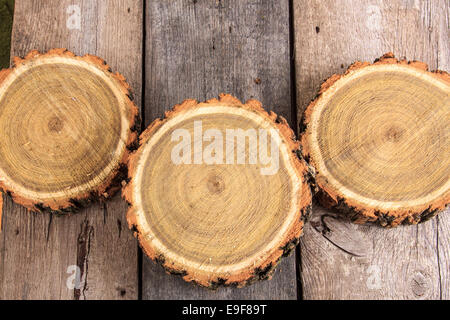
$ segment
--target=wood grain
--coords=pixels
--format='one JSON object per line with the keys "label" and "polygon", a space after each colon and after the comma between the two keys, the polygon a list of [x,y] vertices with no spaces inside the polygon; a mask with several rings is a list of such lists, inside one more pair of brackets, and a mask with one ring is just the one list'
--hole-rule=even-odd
{"label": "wood grain", "polygon": [[[450,218],[447,210],[438,218],[417,226],[406,226],[391,230],[385,230],[372,226],[357,226],[338,219],[335,213],[316,206],[311,224],[307,227],[301,242],[301,275],[304,299],[437,299],[448,296],[449,244],[448,222]],[[400,1],[352,1],[348,0],[332,1],[314,1],[294,0],[295,61],[298,109],[301,113],[317,92],[322,81],[335,73],[341,73],[355,60],[370,61],[391,50],[398,57],[406,57],[411,60],[416,59],[428,63],[431,69],[449,70],[449,56],[448,1],[424,1],[418,0]]]}
{"label": "wood grain", "polygon": [[[233,94],[241,100],[255,98],[261,101],[266,108],[270,109],[292,121],[290,79],[288,1],[211,1],[207,0],[187,1],[171,1],[155,0],[148,2],[146,22],[147,35],[146,44],[145,120],[147,124],[157,117],[162,117],[164,111],[187,98],[194,98],[201,101],[216,97],[222,92]],[[296,299],[295,257],[291,256],[282,262],[272,280],[263,282],[241,289],[228,288],[212,291],[192,286],[178,278],[165,274],[161,267],[157,266],[147,258],[143,257],[143,299]]]}
{"label": "wood grain", "polygon": [[385,227],[393,227],[403,224],[415,224],[426,221],[445,209],[450,200],[450,182],[449,178],[450,164],[450,143],[447,139],[450,116],[450,75],[444,71],[428,72],[426,64],[418,61],[398,60],[390,53],[382,56],[374,64],[357,62],[350,66],[344,74],[334,74],[322,84],[319,96],[311,103],[303,114],[301,142],[303,156],[316,169],[315,182],[319,190],[317,198],[324,207],[337,209],[357,223],[376,222]]}
{"label": "wood grain", "polygon": [[440,281],[440,298],[443,300],[450,300],[450,249],[450,238],[449,234],[450,226],[450,221],[449,217],[450,213],[450,209],[447,209],[446,213],[436,217],[437,231],[437,239],[436,245],[438,250],[437,254],[438,254],[439,271]]}
{"label": "wood grain", "polygon": [[[199,103],[194,100],[186,100],[166,113],[165,119],[156,119],[141,135],[140,148],[129,159],[129,180],[122,192],[130,206],[126,217],[145,254],[154,261],[162,265],[168,273],[182,275],[183,280],[212,289],[224,286],[247,286],[259,280],[269,279],[281,258],[287,255],[295,248],[307,217],[310,213],[312,196],[308,180],[308,165],[297,157],[299,144],[286,120],[264,110],[260,102],[254,99],[244,103],[229,94],[221,94],[219,98]],[[261,160],[261,150],[267,147],[262,131],[271,142],[269,164]],[[213,142],[200,146],[210,130],[215,130]],[[232,142],[238,129],[249,134],[247,147],[244,134],[238,134],[237,143]],[[175,132],[183,132],[182,140],[174,141]]]}
{"label": "wood grain", "polygon": [[[136,242],[126,228],[125,213],[126,206],[118,194],[114,199],[105,204],[97,203],[71,216],[58,217],[47,214],[31,214],[21,207],[12,203],[7,196],[3,211],[3,228],[0,241],[0,299],[136,299],[138,292],[137,252]],[[13,29],[12,54],[22,56],[32,49],[43,51],[56,47],[64,47],[79,55],[88,53],[100,56],[106,60],[113,70],[121,72],[135,90],[135,102],[139,107],[141,91],[142,23],[142,1],[49,1],[17,0],[16,4]],[[66,285],[71,282],[76,266],[80,266],[81,276],[81,287],[72,289]],[[77,22],[67,20],[79,11],[80,18],[79,29]]]}
{"label": "wood grain", "polygon": [[119,73],[110,73],[110,68],[102,59],[92,55],[78,56],[65,49],[53,49],[44,54],[34,49],[23,59],[15,56],[13,68],[0,71],[0,90],[2,113],[0,117],[0,130],[4,136],[0,150],[0,164],[1,188],[17,203],[33,211],[58,213],[71,212],[96,199],[106,199],[121,187],[121,180],[126,173],[126,165],[132,148],[137,145],[138,110],[130,98],[129,86]]}

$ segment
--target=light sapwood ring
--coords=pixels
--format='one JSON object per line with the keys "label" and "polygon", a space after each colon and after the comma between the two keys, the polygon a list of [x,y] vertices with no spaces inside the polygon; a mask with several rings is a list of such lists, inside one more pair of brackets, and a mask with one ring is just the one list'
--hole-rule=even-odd
{"label": "light sapwood ring", "polygon": [[75,210],[95,198],[106,198],[119,189],[121,181],[127,177],[126,165],[130,152],[136,147],[137,141],[138,110],[131,99],[131,91],[123,76],[117,73],[112,73],[109,66],[100,58],[90,55],[79,57],[64,49],[53,49],[44,54],[33,50],[23,59],[16,57],[12,68],[0,71],[0,131],[2,138],[0,144],[0,187],[18,203],[34,211],[66,212]]}
{"label": "light sapwood ring", "polygon": [[387,227],[397,226],[401,223],[414,224],[427,220],[445,208],[450,201],[450,77],[446,71],[429,72],[426,64],[416,61],[397,60],[391,52],[372,63],[355,62],[343,75],[334,75],[324,82],[317,97],[306,109],[301,126],[302,155],[315,169],[319,200],[326,207],[335,208],[348,215],[355,223],[376,222]]}
{"label": "light sapwood ring", "polygon": [[[299,144],[285,119],[272,112],[266,112],[258,101],[251,100],[244,104],[232,96],[222,94],[219,99],[213,99],[200,104],[193,100],[187,100],[166,113],[165,118],[155,120],[140,137],[140,147],[129,159],[129,182],[122,192],[129,205],[127,216],[128,222],[145,253],[152,259],[160,263],[169,273],[181,275],[185,281],[192,282],[205,287],[213,288],[232,285],[240,287],[257,280],[269,278],[281,257],[286,255],[295,247],[301,234],[304,222],[311,209],[311,192],[308,182],[310,172],[306,163],[298,158]],[[176,142],[170,141],[174,130],[183,128],[193,132],[193,123],[202,120],[203,132],[209,129],[217,129],[225,135],[226,129],[273,129],[278,140],[277,146],[280,156],[280,165],[277,174],[261,176],[258,165],[242,164],[174,164],[170,154]]]}

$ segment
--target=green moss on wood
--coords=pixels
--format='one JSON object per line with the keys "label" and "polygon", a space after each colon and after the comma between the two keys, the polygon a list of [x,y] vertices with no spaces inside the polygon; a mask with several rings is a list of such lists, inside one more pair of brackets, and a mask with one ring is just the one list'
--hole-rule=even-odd
{"label": "green moss on wood", "polygon": [[9,67],[10,58],[11,38],[12,24],[13,18],[14,4],[14,0],[0,0],[0,69]]}

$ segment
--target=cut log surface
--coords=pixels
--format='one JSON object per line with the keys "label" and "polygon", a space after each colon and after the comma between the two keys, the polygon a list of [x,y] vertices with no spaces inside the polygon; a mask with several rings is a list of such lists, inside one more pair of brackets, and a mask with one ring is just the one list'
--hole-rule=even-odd
{"label": "cut log surface", "polygon": [[55,49],[43,54],[33,50],[23,59],[15,58],[13,68],[0,71],[0,131],[2,135],[0,146],[0,181],[2,189],[11,195],[15,201],[34,211],[69,211],[94,198],[107,197],[117,190],[121,180],[126,177],[126,164],[130,150],[135,144],[137,136],[136,125],[138,110],[131,100],[129,88],[123,76],[111,73],[109,68],[104,61],[97,57],[89,55],[78,57],[64,49]]}
{"label": "cut log surface", "polygon": [[[166,113],[165,120],[156,119],[141,136],[139,150],[131,156],[129,166],[129,182],[124,189],[124,197],[131,204],[127,216],[130,228],[134,229],[144,251],[152,259],[162,264],[169,273],[181,275],[186,281],[212,288],[222,285],[244,286],[255,280],[269,278],[281,257],[288,254],[295,246],[302,231],[304,220],[311,208],[311,192],[307,180],[310,172],[306,163],[296,156],[299,145],[285,119],[272,112],[268,114],[255,99],[243,104],[231,95],[221,95],[219,99],[213,99],[203,103],[187,100]],[[229,135],[232,130],[245,132],[244,144],[239,144],[239,137]],[[264,147],[267,143],[271,161],[261,161]],[[257,140],[252,140],[251,132],[259,134]],[[252,158],[256,151],[260,153],[258,158]],[[239,158],[244,150],[245,157]],[[270,167],[277,169],[264,171]]]}
{"label": "cut log surface", "polygon": [[419,62],[398,61],[390,52],[372,64],[358,62],[352,65],[344,75],[333,75],[322,85],[318,98],[311,103],[305,112],[302,137],[303,155],[316,170],[316,183],[319,189],[319,199],[323,205],[338,209],[348,214],[357,224],[375,220],[384,226],[395,226],[401,223],[418,223],[426,220],[445,208],[450,201],[450,142],[449,138],[450,108],[450,76],[444,71],[428,72],[426,64]]}
{"label": "cut log surface", "polygon": [[[202,101],[217,96],[218,92],[226,91],[241,99],[250,98],[258,99],[265,106],[270,106],[273,111],[287,119],[291,127],[296,126],[296,110],[292,98],[290,54],[289,1],[243,0],[239,1],[227,0],[215,1],[155,0],[146,2],[145,37],[145,68],[144,77],[145,127],[162,115],[171,107],[189,97]],[[295,300],[298,296],[299,286],[296,276],[296,256],[292,254],[281,261],[275,272],[271,281],[262,281],[240,289],[231,287],[213,291],[186,283],[179,277],[174,277],[164,273],[159,266],[146,257],[142,259],[142,298],[153,300],[164,299],[233,300]]]}

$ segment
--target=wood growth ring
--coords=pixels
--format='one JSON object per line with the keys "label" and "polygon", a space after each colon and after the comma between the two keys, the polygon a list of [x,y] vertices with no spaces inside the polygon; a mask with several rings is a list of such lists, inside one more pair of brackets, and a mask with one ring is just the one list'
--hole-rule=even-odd
{"label": "wood growth ring", "polygon": [[449,205],[450,195],[450,76],[444,71],[429,72],[426,65],[420,62],[397,61],[390,52],[372,64],[358,62],[352,65],[344,75],[333,75],[322,85],[319,95],[308,107],[303,117],[302,150],[303,156],[316,169],[316,182],[319,189],[319,200],[326,206],[338,209],[350,215],[355,222],[377,221],[384,226],[395,226],[401,223],[416,223],[426,220]]}
{"label": "wood growth ring", "polygon": [[98,57],[89,55],[79,57],[64,49],[54,49],[44,54],[34,51],[30,52],[24,59],[14,58],[14,68],[0,71],[0,132],[2,136],[0,143],[0,187],[12,196],[15,201],[34,211],[70,211],[95,198],[109,196],[120,187],[120,181],[126,177],[126,164],[130,150],[134,148],[137,140],[136,125],[138,110],[131,100],[130,88],[122,75],[111,73],[108,65]]}
{"label": "wood growth ring", "polygon": [[[152,259],[161,263],[168,272],[181,275],[186,280],[211,288],[221,285],[243,286],[255,280],[268,278],[281,257],[288,254],[297,242],[311,205],[311,191],[307,182],[308,170],[307,164],[296,156],[299,145],[285,119],[272,112],[268,114],[257,100],[251,100],[244,104],[230,95],[221,95],[219,99],[213,99],[203,103],[187,100],[166,113],[165,119],[156,119],[141,136],[139,150],[131,156],[129,166],[129,182],[124,189],[124,196],[130,205],[127,217],[130,227],[134,229],[144,251]],[[269,141],[276,141],[275,148],[270,150],[271,155],[279,154],[278,170],[263,171],[271,165],[267,162],[250,160],[265,142],[272,146]],[[246,137],[242,150],[247,155],[239,160],[239,145],[238,138],[230,136],[230,131],[241,130],[260,134],[256,140]],[[188,139],[183,152],[179,153],[180,137]],[[270,139],[265,140],[260,136],[269,131]],[[185,156],[182,161],[174,158],[174,154]],[[252,149],[254,141],[258,142],[258,148]],[[211,155],[216,161],[207,160]],[[202,146],[196,145],[201,140]]]}

